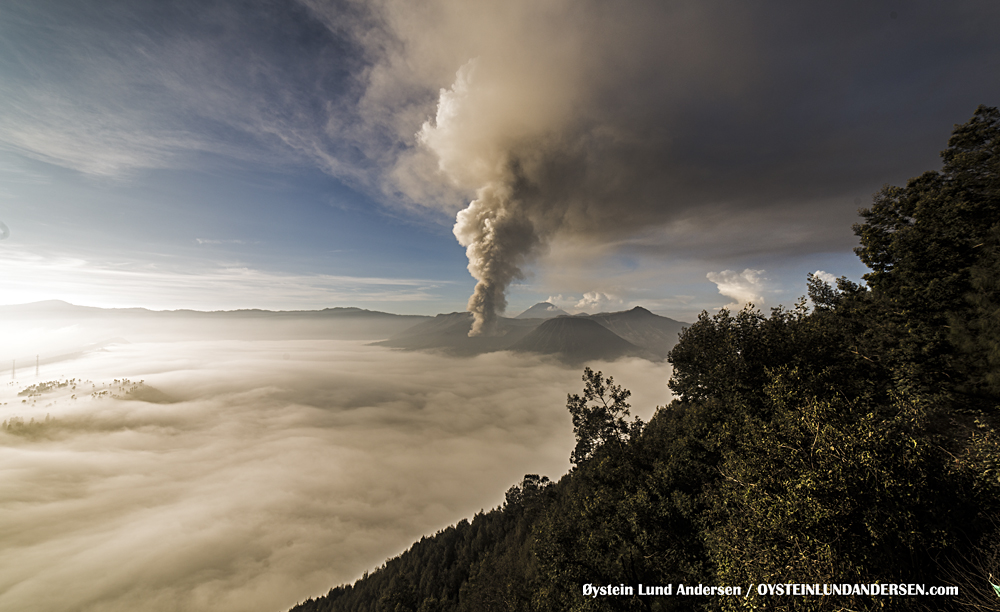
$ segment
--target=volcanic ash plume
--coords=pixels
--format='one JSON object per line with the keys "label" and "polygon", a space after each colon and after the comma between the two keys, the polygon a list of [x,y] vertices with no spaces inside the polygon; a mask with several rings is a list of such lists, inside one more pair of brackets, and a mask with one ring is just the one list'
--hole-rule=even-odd
{"label": "volcanic ash plume", "polygon": [[[467,308],[475,317],[470,336],[495,333],[497,315],[506,308],[505,292],[510,283],[522,276],[521,268],[535,252],[548,233],[537,195],[529,198],[527,186],[534,181],[530,176],[530,160],[518,152],[519,144],[530,143],[536,152],[540,147],[538,134],[544,124],[552,124],[547,113],[522,113],[522,107],[510,101],[511,92],[538,92],[540,88],[515,86],[493,72],[483,71],[478,60],[473,59],[458,70],[455,82],[450,89],[441,89],[435,124],[425,123],[417,138],[437,157],[439,170],[457,187],[474,191],[476,198],[463,210],[457,213],[454,233],[460,244],[466,247],[470,273],[478,281]],[[539,105],[533,102],[527,106],[536,110]]]}
{"label": "volcanic ash plume", "polygon": [[495,333],[497,313],[506,310],[505,290],[511,282],[521,277],[521,266],[541,242],[531,221],[524,212],[510,187],[503,184],[491,184],[478,190],[477,197],[468,207],[457,214],[454,233],[460,244],[466,247],[470,273],[478,281],[467,307],[475,317],[469,336]]}

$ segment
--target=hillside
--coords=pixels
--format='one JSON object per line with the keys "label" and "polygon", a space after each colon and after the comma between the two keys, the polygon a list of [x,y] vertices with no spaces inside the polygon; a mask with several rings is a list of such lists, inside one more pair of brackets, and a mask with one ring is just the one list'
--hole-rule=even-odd
{"label": "hillside", "polygon": [[657,315],[639,306],[628,311],[590,315],[588,317],[627,341],[657,356],[662,359],[666,358],[669,352],[677,342],[681,330],[691,325]]}
{"label": "hillside", "polygon": [[62,301],[53,300],[26,304],[0,306],[0,318],[23,321],[36,321],[42,325],[61,325],[84,321],[90,329],[107,329],[106,336],[149,337],[166,339],[187,337],[241,339],[256,339],[323,338],[353,340],[381,340],[402,332],[431,318],[419,315],[401,315],[350,307],[300,311],[274,311],[255,309],[224,311],[168,310],[159,311],[142,308],[100,308],[74,305]]}
{"label": "hillside", "polygon": [[544,322],[517,341],[507,347],[510,351],[555,355],[569,363],[581,364],[590,360],[613,360],[627,356],[649,357],[647,352],[617,335],[590,318],[558,317]]}
{"label": "hillside", "polygon": [[[998,600],[992,584],[1000,573],[1000,485],[996,471],[1000,448],[1000,338],[996,281],[1000,276],[1000,110],[980,106],[973,120],[954,129],[941,173],[927,172],[903,188],[885,187],[854,229],[861,243],[858,254],[870,269],[864,287],[842,277],[833,286],[810,274],[807,280],[811,308],[803,302],[790,310],[703,313],[668,354],[674,371],[668,384],[677,399],[657,410],[648,424],[629,417],[628,393],[603,374],[584,369],[583,392],[567,398],[577,444],[570,457],[574,467],[554,485],[533,474],[509,490],[503,506],[420,541],[364,578],[294,607],[295,612],[404,611],[722,610],[996,610]],[[554,319],[535,347],[559,348],[566,319]],[[680,585],[733,587],[733,595],[680,595]],[[820,585],[822,595],[804,595],[767,588],[787,584]],[[673,594],[652,596],[637,591],[639,585],[671,585]],[[628,587],[620,594],[584,593],[587,585]]]}
{"label": "hillside", "polygon": [[473,319],[472,314],[467,312],[442,314],[413,326],[391,337],[387,340],[374,343],[376,345],[411,350],[438,350],[455,355],[468,356],[505,349],[539,325],[542,321],[535,319],[520,320],[500,317],[497,322],[498,331],[497,335],[485,335],[469,337]]}

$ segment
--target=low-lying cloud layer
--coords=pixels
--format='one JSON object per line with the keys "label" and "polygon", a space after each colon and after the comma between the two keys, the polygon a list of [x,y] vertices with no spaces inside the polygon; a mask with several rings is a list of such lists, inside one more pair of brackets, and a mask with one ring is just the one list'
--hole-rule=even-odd
{"label": "low-lying cloud layer", "polygon": [[[564,407],[566,393],[580,390],[580,372],[533,357],[498,352],[469,359],[399,352],[338,340],[232,340],[139,341],[113,344],[82,358],[42,365],[36,378],[33,367],[21,367],[2,392],[0,417],[37,421],[30,427],[0,433],[0,608],[47,611],[277,611],[361,575],[426,534],[501,502],[504,490],[527,472],[557,477],[566,470],[573,430]],[[667,402],[666,369],[644,361],[595,364],[634,391],[636,413],[648,419],[655,405]],[[155,403],[91,396],[104,388],[119,395],[140,380],[179,401]],[[77,384],[29,398],[15,394],[38,381],[74,379]]]}

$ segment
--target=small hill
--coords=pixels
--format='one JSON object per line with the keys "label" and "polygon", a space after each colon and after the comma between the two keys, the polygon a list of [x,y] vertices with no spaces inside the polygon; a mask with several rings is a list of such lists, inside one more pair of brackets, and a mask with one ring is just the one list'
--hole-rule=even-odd
{"label": "small hill", "polygon": [[149,403],[164,404],[175,403],[179,401],[175,398],[151,386],[140,383],[129,390],[119,399],[126,400],[141,401]]}
{"label": "small hill", "polygon": [[513,351],[556,355],[568,362],[577,363],[597,359],[606,359],[611,360],[626,356],[647,357],[646,351],[622,338],[598,323],[587,318],[567,317],[559,317],[546,321],[509,347]]}
{"label": "small hill", "polygon": [[560,316],[568,316],[568,313],[548,302],[542,302],[534,305],[514,318],[520,319],[528,319],[532,318],[541,319],[548,319]]}
{"label": "small hill", "polygon": [[157,314],[158,311],[153,311],[143,308],[104,308],[76,305],[60,300],[47,300],[30,303],[0,306],[0,316],[12,316],[37,318],[54,317],[65,317],[69,316],[83,318],[114,316],[125,314],[136,316]]}

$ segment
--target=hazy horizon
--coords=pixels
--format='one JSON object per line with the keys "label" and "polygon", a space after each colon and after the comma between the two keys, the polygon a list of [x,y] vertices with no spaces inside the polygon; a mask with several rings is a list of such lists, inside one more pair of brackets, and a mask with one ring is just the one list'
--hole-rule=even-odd
{"label": "hazy horizon", "polygon": [[[466,309],[447,312],[436,312],[432,314],[419,314],[411,312],[369,309],[351,305],[341,305],[329,306],[312,309],[267,309],[250,307],[229,309],[211,310],[203,310],[188,308],[180,309],[157,309],[138,306],[103,307],[72,303],[58,299],[51,299],[29,302],[5,304],[0,304],[0,314],[5,307],[53,306],[60,305],[111,311],[134,310],[143,310],[152,313],[186,312],[201,313],[231,313],[253,311],[276,313],[300,313],[321,312],[325,310],[361,310],[375,313],[390,314],[408,317],[431,317],[441,314],[452,314],[456,312],[470,312]],[[661,316],[671,318],[668,313],[652,311],[641,304],[637,304],[629,307],[616,310],[599,312],[621,312],[638,308],[644,308]],[[528,312],[532,307],[549,303],[543,301],[532,305],[520,312],[508,312],[503,315],[512,318],[517,318]],[[588,312],[579,308],[568,307],[568,314],[600,314],[596,312]]]}

